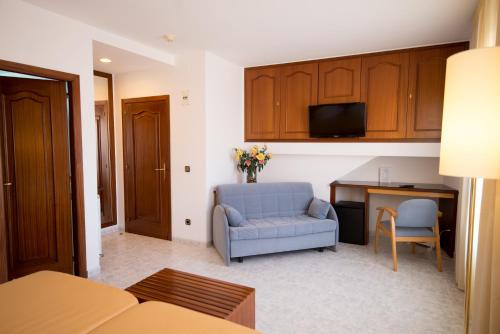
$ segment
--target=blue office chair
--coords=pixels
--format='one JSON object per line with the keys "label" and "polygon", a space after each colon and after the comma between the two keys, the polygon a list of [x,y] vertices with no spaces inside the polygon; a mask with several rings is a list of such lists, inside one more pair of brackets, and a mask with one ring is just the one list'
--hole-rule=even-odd
{"label": "blue office chair", "polygon": [[[393,208],[383,207],[376,208],[379,212],[377,217],[375,237],[375,253],[378,253],[379,235],[381,233],[391,239],[394,272],[397,272],[397,259],[396,242],[407,242],[412,243],[412,252],[415,253],[415,246],[417,242],[430,242],[435,244],[438,271],[442,271],[442,262],[440,244],[439,223],[438,218],[443,215],[439,212],[435,202],[428,199],[411,199],[400,204],[396,212]],[[382,220],[385,211],[389,213],[389,220]]]}

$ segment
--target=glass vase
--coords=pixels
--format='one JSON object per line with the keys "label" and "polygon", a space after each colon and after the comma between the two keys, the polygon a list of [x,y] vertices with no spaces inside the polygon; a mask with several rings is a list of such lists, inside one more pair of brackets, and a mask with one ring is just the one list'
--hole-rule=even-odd
{"label": "glass vase", "polygon": [[248,168],[247,171],[247,183],[257,183],[257,173],[256,169],[250,168]]}

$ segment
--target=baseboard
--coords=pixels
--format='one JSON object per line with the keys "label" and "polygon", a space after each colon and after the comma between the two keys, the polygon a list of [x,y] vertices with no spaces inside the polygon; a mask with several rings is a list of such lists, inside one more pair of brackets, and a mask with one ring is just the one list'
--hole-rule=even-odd
{"label": "baseboard", "polygon": [[177,238],[174,237],[172,240],[173,242],[180,243],[188,245],[200,247],[204,247],[209,248],[207,247],[212,247],[212,241],[208,241],[206,242],[190,240],[189,239]]}

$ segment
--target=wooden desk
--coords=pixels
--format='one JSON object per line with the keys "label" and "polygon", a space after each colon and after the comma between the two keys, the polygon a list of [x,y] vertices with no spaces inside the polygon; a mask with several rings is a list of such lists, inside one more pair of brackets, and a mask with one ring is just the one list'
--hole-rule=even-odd
{"label": "wooden desk", "polygon": [[413,184],[415,188],[400,188],[399,185],[404,183],[379,184],[379,182],[347,181],[335,181],[330,184],[330,201],[332,205],[336,202],[336,188],[356,188],[364,190],[365,208],[365,239],[367,244],[369,239],[368,233],[369,225],[369,204],[370,194],[433,198],[438,199],[439,203],[439,210],[444,214],[440,220],[441,240],[441,246],[451,258],[454,256],[456,225],[458,198],[458,191],[443,184]]}

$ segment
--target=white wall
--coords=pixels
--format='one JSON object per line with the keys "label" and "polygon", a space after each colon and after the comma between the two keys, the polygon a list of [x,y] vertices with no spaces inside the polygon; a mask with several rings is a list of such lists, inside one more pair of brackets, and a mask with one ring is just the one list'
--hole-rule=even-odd
{"label": "white wall", "polygon": [[108,79],[103,77],[98,76],[94,76],[93,78],[94,90],[94,100],[97,101],[107,101],[109,97],[108,94]]}
{"label": "white wall", "polygon": [[82,116],[82,138],[86,235],[87,267],[90,274],[99,271],[98,242],[98,235],[100,220],[97,208],[97,197],[96,144],[94,110],[93,73],[92,40],[97,40],[142,54],[160,61],[173,64],[175,60],[173,56],[116,35],[100,30],[79,22],[50,12],[21,1],[11,0],[1,0],[0,8],[0,59],[76,74],[80,76],[80,92]]}
{"label": "white wall", "polygon": [[241,176],[236,169],[235,165],[233,148],[242,146],[243,142],[243,68],[225,60],[211,53],[207,52],[205,56],[205,96],[206,126],[206,163],[208,196],[207,215],[207,241],[211,241],[211,219],[214,187],[219,184],[241,182]]}
{"label": "white wall", "polygon": [[[115,93],[115,123],[117,194],[117,202],[118,222],[123,228],[124,220],[123,161],[121,100],[128,98],[162,95],[170,95],[170,122],[171,172],[172,234],[174,239],[184,239],[207,243],[206,210],[207,202],[206,193],[205,136],[206,126],[204,82],[204,52],[190,52],[177,56],[176,66],[159,66],[143,71],[118,74],[114,77]],[[185,91],[189,91],[190,100],[189,105],[183,105],[181,95]],[[186,165],[191,167],[191,173],[183,172]],[[187,218],[191,219],[191,225],[187,226],[183,221]]]}

